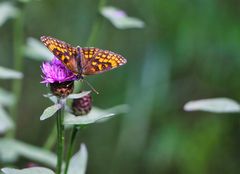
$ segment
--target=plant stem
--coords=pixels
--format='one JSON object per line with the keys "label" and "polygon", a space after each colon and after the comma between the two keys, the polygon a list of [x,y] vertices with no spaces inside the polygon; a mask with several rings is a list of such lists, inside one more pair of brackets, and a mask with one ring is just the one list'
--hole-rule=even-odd
{"label": "plant stem", "polygon": [[96,41],[96,37],[97,39],[98,32],[100,28],[100,21],[97,20],[94,24],[93,28],[92,28],[90,36],[86,44],[87,46],[91,46],[92,43],[93,45]]}
{"label": "plant stem", "polygon": [[74,146],[75,141],[77,133],[79,129],[79,127],[75,125],[74,126],[72,129],[71,137],[67,153],[66,165],[65,167],[64,174],[67,174],[70,160],[71,157],[73,152]]}
{"label": "plant stem", "polygon": [[51,150],[55,143],[57,139],[56,136],[57,135],[56,132],[56,125],[55,123],[53,128],[54,129],[52,129],[50,134],[47,139],[44,145],[43,144],[44,149]]}
{"label": "plant stem", "polygon": [[[92,43],[93,45],[96,41],[98,34],[98,33],[100,29],[101,22],[99,18],[98,18],[94,24],[91,31],[89,38],[87,41],[86,45],[89,46],[91,46]],[[99,12],[104,5],[105,7],[106,1],[107,0],[100,0],[98,6],[98,10]]]}
{"label": "plant stem", "polygon": [[100,0],[98,6],[98,10],[102,10],[100,9],[105,6],[106,2],[106,0]]}
{"label": "plant stem", "polygon": [[58,103],[61,104],[62,104],[62,108],[59,110],[57,112],[56,123],[57,121],[57,161],[56,174],[61,174],[62,164],[63,156],[64,156],[63,152],[64,148],[64,130],[63,119],[64,107],[65,105],[62,99],[58,99]]}
{"label": "plant stem", "polygon": [[[13,33],[13,46],[14,64],[14,69],[21,72],[23,69],[23,46],[24,44],[23,39],[24,31],[23,33],[24,21],[23,23],[24,18],[23,9],[22,9],[18,11],[20,12],[19,13],[14,20]],[[17,113],[18,107],[20,102],[19,101],[21,95],[22,87],[22,80],[14,80],[12,84],[12,90],[15,97],[15,101],[13,106],[10,108],[10,112],[13,120],[15,123],[17,119]],[[8,133],[9,138],[10,137],[14,137],[15,135],[15,130],[13,130]]]}

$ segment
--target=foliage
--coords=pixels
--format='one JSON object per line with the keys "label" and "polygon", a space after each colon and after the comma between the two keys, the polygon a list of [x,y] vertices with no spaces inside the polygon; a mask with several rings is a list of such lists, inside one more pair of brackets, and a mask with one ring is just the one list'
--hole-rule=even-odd
{"label": "foliage", "polygon": [[14,70],[9,69],[4,67],[0,67],[0,79],[19,79],[23,78],[23,74],[20,72],[18,72]]}
{"label": "foliage", "polygon": [[114,116],[118,114],[125,113],[129,112],[128,111],[128,107],[125,105],[118,105],[120,106],[116,106],[112,108],[110,108],[105,110],[94,107],[90,112],[90,113],[83,117],[79,116],[79,117],[74,116],[73,114],[69,113],[66,114],[64,120],[64,124],[69,125],[76,125],[74,124],[81,125],[86,125],[91,124],[96,122],[100,122]]}
{"label": "foliage", "polygon": [[35,167],[31,168],[23,169],[21,170],[8,168],[4,168],[1,170],[5,173],[3,174],[54,174],[54,172],[49,169],[41,167]]}
{"label": "foliage", "polygon": [[77,174],[75,173],[81,174],[85,174],[87,166],[88,153],[87,152],[86,146],[83,144],[82,144],[80,149],[79,152],[78,152],[71,158],[70,163],[68,174]]}
{"label": "foliage", "polygon": [[110,20],[110,21],[116,28],[121,29],[138,28],[143,28],[144,26],[144,22],[139,19],[132,17],[128,17],[124,11],[116,8],[114,7],[103,7],[100,11],[103,16]]}
{"label": "foliage", "polygon": [[215,98],[213,99],[204,99],[195,101],[191,101],[185,104],[184,109],[187,111],[205,111],[217,113],[239,113],[240,111],[240,105],[235,101],[231,99],[225,98]]}
{"label": "foliage", "polygon": [[[94,46],[115,51],[123,54],[128,60],[128,65],[121,69],[94,77],[87,78],[100,93],[94,96],[94,104],[102,108],[107,108],[122,103],[127,103],[130,108],[129,113],[122,117],[117,117],[101,124],[95,124],[86,129],[79,134],[76,143],[85,142],[89,152],[89,158],[87,173],[112,173],[116,174],[125,173],[190,173],[239,173],[238,142],[239,135],[238,106],[240,99],[238,74],[240,62],[239,44],[240,40],[239,5],[238,1],[217,1],[213,0],[203,1],[180,1],[176,0],[168,1],[101,1],[100,5],[95,0],[83,1],[72,0],[67,3],[62,0],[46,1],[21,0],[9,2],[5,1],[0,3],[0,34],[1,38],[0,47],[0,85],[4,92],[0,91],[0,99],[1,111],[5,121],[1,121],[1,132],[5,138],[1,138],[1,142],[15,141],[19,142],[26,141],[26,145],[34,144],[38,147],[42,147],[52,126],[53,117],[40,123],[39,118],[43,109],[51,105],[48,100],[41,98],[42,93],[49,92],[40,85],[40,61],[49,59],[49,52],[37,40],[42,35],[50,35],[80,46]],[[0,162],[2,166],[18,168],[25,168],[25,161],[35,161],[41,165],[49,166],[42,161],[17,152],[19,158],[15,158],[16,153],[8,144],[0,145],[0,151],[9,153],[4,156],[10,158]],[[110,8],[114,11],[121,9],[127,22],[120,22],[103,13]],[[140,19],[141,27],[133,28],[128,28],[128,18]],[[208,112],[184,112],[184,104],[190,101],[195,101],[190,106],[191,110]],[[24,67],[16,66],[19,61],[16,51],[22,54],[20,62]],[[5,169],[5,172],[26,172],[16,169]],[[219,96],[224,96],[224,103],[220,102],[215,100]],[[230,111],[237,112],[233,114],[226,112],[226,106],[230,106]],[[16,87],[15,83],[23,82],[20,88]],[[36,169],[24,169],[33,173]],[[111,115],[108,109],[103,109],[107,114]],[[12,131],[16,132],[15,136],[10,136]],[[207,104],[206,100],[198,102],[202,98],[207,98]],[[189,110],[189,105],[185,105],[185,109]],[[9,73],[4,73],[8,70],[14,70]],[[11,109],[17,104],[17,109]],[[221,112],[221,118],[216,112]],[[77,120],[84,120],[77,116]],[[54,102],[56,98],[50,97]],[[49,151],[54,149],[52,145]],[[14,164],[12,159],[17,160]],[[16,136],[18,140],[13,140]]]}

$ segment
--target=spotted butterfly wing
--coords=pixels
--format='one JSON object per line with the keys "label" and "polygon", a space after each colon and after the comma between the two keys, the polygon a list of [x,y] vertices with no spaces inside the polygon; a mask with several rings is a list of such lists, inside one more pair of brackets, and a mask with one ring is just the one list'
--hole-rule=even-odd
{"label": "spotted butterfly wing", "polygon": [[110,51],[92,47],[83,47],[85,48],[81,48],[81,60],[82,74],[85,75],[92,75],[101,73],[118,67],[125,64],[127,61],[124,57],[120,55]]}
{"label": "spotted butterfly wing", "polygon": [[77,74],[79,73],[77,59],[76,61],[77,54],[78,56],[77,48],[73,47],[69,44],[65,42],[52,37],[46,36],[42,36],[40,39],[44,44],[54,55],[55,56],[70,70],[75,74]]}
{"label": "spotted butterfly wing", "polygon": [[124,57],[120,55],[110,51],[97,48],[90,47],[80,48],[81,47],[76,48],[65,42],[48,36],[43,36],[42,35],[41,40],[44,44],[62,63],[70,70],[75,74],[80,76],[85,75],[92,75],[101,73],[118,67],[126,63],[127,61]]}

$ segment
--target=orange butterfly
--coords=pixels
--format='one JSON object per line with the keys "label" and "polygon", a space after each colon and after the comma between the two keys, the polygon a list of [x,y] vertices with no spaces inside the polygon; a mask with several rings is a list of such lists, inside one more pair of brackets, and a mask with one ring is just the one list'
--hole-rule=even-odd
{"label": "orange butterfly", "polygon": [[67,43],[63,41],[53,38],[49,36],[42,36],[40,39],[49,50],[71,71],[80,78],[83,78],[84,75],[92,75],[101,73],[107,71],[111,70],[127,63],[127,61],[124,57],[120,55],[110,51],[92,47],[74,47]]}

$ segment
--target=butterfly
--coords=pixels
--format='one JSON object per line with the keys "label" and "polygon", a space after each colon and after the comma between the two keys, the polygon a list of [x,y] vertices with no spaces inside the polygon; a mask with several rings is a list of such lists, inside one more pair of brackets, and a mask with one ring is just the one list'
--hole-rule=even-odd
{"label": "butterfly", "polygon": [[41,40],[46,47],[71,71],[77,76],[81,79],[83,79],[83,76],[87,75],[91,75],[98,74],[111,70],[127,63],[127,61],[124,57],[119,54],[112,52],[108,50],[103,50],[98,48],[92,47],[74,47],[69,44],[65,42],[49,36],[41,36]]}

